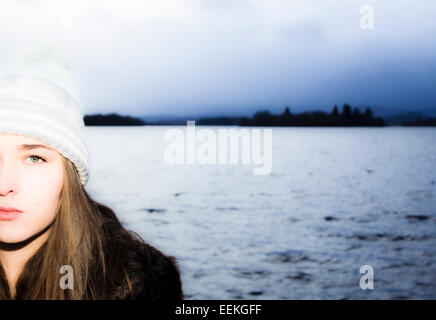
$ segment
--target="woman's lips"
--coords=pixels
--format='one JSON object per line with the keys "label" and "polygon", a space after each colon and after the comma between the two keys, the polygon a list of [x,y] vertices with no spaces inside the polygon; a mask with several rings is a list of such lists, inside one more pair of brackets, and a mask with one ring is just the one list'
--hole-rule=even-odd
{"label": "woman's lips", "polygon": [[0,220],[6,221],[10,221],[14,220],[20,216],[23,212],[22,211],[11,208],[4,208],[0,207]]}

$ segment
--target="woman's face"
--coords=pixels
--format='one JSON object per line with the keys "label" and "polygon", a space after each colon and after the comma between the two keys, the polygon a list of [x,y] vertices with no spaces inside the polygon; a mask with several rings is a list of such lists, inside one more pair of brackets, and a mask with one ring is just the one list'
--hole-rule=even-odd
{"label": "woman's face", "polygon": [[7,134],[0,134],[0,207],[7,208],[14,208],[23,212],[13,217],[0,211],[0,242],[9,243],[17,243],[28,239],[46,228],[54,219],[63,183],[63,168],[62,155],[48,145],[39,140],[26,136]]}

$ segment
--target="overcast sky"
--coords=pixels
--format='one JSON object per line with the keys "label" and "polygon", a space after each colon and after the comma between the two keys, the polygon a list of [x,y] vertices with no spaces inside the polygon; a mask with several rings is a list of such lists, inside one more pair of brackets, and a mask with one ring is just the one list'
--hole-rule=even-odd
{"label": "overcast sky", "polygon": [[[155,0],[117,0],[33,1],[0,0],[0,60],[6,62],[11,51],[30,42],[51,41],[66,49],[73,56],[86,113],[109,112],[137,115],[251,114],[258,109],[269,109],[274,112],[282,112],[286,105],[295,111],[321,109],[329,110],[336,104],[341,105],[346,102],[363,107],[368,105],[383,110],[436,110],[436,18],[436,2],[432,0],[407,1],[399,0],[368,1],[344,0]],[[374,29],[360,29],[361,16],[360,7],[364,5],[371,5],[374,10]]]}

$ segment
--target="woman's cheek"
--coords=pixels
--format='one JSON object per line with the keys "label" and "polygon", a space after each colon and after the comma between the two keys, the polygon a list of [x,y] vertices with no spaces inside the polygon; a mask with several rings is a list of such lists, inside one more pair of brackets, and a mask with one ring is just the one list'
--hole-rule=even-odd
{"label": "woman's cheek", "polygon": [[63,180],[63,169],[60,163],[48,163],[40,165],[31,165],[25,168],[22,178],[24,184],[37,192],[46,192],[55,193],[62,188]]}
{"label": "woman's cheek", "polygon": [[31,210],[35,210],[33,215],[38,216],[44,220],[51,219],[55,214],[55,210],[59,200],[60,193],[62,189],[63,181],[63,176],[62,167],[52,166],[53,167],[37,168],[31,168],[26,170],[26,174],[22,175],[21,191],[23,192],[21,199],[27,199],[26,203],[31,203]]}

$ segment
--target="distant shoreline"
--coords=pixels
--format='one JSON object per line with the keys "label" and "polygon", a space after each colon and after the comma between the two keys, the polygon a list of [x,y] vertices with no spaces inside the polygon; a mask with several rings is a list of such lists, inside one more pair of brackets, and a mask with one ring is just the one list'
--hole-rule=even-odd
{"label": "distant shoreline", "polygon": [[[330,113],[322,111],[308,111],[294,114],[288,107],[280,115],[273,114],[266,110],[256,112],[251,118],[245,117],[229,117],[225,116],[213,117],[201,117],[197,119],[192,119],[188,118],[184,119],[147,121],[139,117],[120,115],[116,113],[104,114],[93,114],[84,116],[84,122],[86,126],[151,126],[174,125],[186,125],[186,121],[191,120],[196,120],[196,125],[203,126],[238,126],[242,127],[246,126],[265,127],[375,127],[392,126],[381,117],[374,117],[372,110],[368,107],[362,112],[357,108],[352,108],[349,104],[345,104],[340,112],[336,105]],[[403,121],[396,125],[403,126],[436,126],[436,118],[420,118],[409,121]]]}

